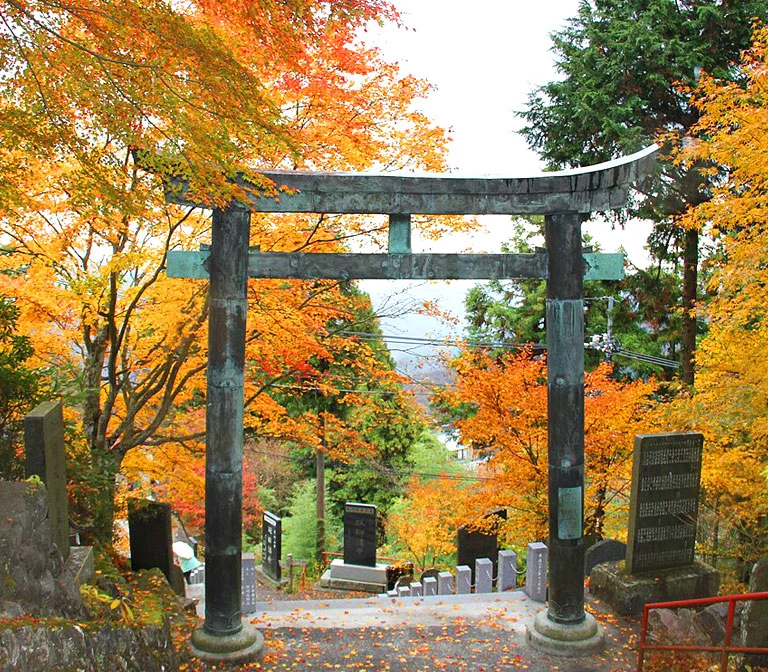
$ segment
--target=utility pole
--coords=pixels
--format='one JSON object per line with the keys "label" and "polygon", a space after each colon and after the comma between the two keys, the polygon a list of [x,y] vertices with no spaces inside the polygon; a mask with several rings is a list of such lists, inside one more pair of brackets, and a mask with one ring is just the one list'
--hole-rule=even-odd
{"label": "utility pole", "polygon": [[325,467],[326,433],[325,416],[323,416],[321,428],[321,444],[316,453],[316,510],[317,526],[316,549],[316,556],[318,561],[322,561],[325,550]]}

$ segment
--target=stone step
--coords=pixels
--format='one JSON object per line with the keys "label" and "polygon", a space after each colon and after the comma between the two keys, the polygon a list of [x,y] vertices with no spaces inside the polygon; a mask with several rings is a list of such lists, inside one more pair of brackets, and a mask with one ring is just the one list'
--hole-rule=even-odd
{"label": "stone step", "polygon": [[324,628],[394,627],[412,625],[444,624],[448,620],[460,618],[468,620],[492,619],[500,629],[524,631],[525,624],[532,621],[536,614],[544,608],[543,604],[533,601],[521,589],[502,593],[413,597],[390,597],[385,595],[366,599],[354,599],[289,601],[257,603],[256,610],[247,616],[257,627],[268,628],[294,627],[299,628]]}

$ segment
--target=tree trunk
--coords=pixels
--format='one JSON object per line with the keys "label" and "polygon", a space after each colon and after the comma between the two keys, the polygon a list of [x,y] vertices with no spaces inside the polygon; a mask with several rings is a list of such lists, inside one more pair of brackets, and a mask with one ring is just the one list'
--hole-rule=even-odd
{"label": "tree trunk", "polygon": [[106,327],[101,327],[92,340],[86,333],[87,356],[84,365],[84,395],[82,408],[83,412],[83,430],[90,450],[102,450],[106,447],[103,435],[100,431],[102,410],[101,395],[101,386],[108,341],[108,333]]}
{"label": "tree trunk", "polygon": [[683,277],[682,300],[683,310],[681,356],[681,380],[689,386],[694,386],[695,355],[697,331],[696,314],[698,254],[698,245],[699,235],[696,230],[689,229],[685,231],[683,258],[684,266]]}

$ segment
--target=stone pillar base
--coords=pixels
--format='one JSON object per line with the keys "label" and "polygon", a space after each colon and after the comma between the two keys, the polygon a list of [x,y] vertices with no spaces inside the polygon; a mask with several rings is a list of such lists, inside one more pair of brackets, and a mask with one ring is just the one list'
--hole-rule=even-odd
{"label": "stone pillar base", "polygon": [[602,629],[591,614],[585,613],[585,620],[581,623],[573,625],[560,624],[550,620],[547,615],[547,611],[543,610],[536,615],[533,624],[527,626],[527,640],[533,647],[550,654],[562,656],[579,656],[603,650],[604,638]]}
{"label": "stone pillar base", "polygon": [[641,614],[645,604],[716,596],[719,586],[719,573],[710,566],[697,561],[692,565],[636,575],[626,575],[624,562],[611,562],[598,565],[591,571],[589,588],[590,592],[612,608],[618,614],[624,616],[636,616]]}
{"label": "stone pillar base", "polygon": [[207,633],[201,625],[193,631],[191,637],[191,654],[205,662],[214,663],[226,663],[237,664],[255,661],[261,654],[264,647],[263,635],[251,624],[244,620],[242,630],[234,635],[224,636],[215,636]]}

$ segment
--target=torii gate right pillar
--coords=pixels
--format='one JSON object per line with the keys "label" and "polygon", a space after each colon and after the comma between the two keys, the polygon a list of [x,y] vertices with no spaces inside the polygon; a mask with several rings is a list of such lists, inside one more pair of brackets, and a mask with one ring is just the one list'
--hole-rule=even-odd
{"label": "torii gate right pillar", "polygon": [[602,633],[593,616],[584,610],[584,549],[583,526],[584,476],[584,349],[583,260],[581,253],[581,226],[583,215],[574,213],[545,216],[545,235],[549,255],[546,311],[548,392],[549,548],[549,609],[540,613],[528,628],[528,638],[534,644],[549,651],[571,655],[599,649],[603,642]]}

